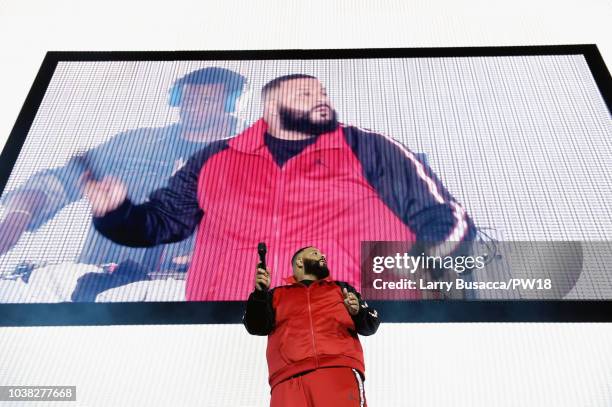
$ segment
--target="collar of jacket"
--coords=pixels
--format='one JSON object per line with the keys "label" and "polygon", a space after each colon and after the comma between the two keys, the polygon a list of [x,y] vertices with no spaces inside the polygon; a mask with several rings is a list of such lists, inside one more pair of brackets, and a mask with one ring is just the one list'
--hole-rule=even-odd
{"label": "collar of jacket", "polygon": [[[245,153],[260,154],[267,149],[265,144],[264,135],[267,130],[268,126],[264,119],[260,118],[252,125],[237,136],[233,138],[229,141],[229,147]],[[340,122],[336,130],[320,135],[317,141],[312,147],[314,151],[320,150],[337,149],[343,148],[343,129],[345,126]]]}
{"label": "collar of jacket", "polygon": [[[299,283],[295,278],[294,276],[291,276],[283,278],[283,281],[287,284],[297,284]],[[321,279],[313,281],[315,282],[322,281],[329,282],[333,282],[334,280],[329,277],[328,275],[328,277]]]}

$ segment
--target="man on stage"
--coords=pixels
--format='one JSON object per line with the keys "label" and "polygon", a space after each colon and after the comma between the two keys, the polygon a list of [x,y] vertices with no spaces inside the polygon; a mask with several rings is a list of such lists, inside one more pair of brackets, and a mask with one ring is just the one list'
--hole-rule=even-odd
{"label": "man on stage", "polygon": [[368,307],[354,288],[346,283],[331,280],[325,256],[315,247],[306,247],[297,251],[292,258],[293,277],[290,284],[277,287],[269,291],[271,269],[258,267],[255,278],[255,289],[249,296],[243,322],[248,332],[254,335],[268,335],[267,357],[271,390],[271,407],[362,407],[366,405],[363,381],[365,372],[363,352],[357,335],[373,335],[377,330],[380,322],[376,311]]}

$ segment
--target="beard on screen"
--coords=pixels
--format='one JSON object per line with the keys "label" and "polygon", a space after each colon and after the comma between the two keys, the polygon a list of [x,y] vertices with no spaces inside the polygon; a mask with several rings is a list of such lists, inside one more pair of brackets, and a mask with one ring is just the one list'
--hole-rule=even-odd
{"label": "beard on screen", "polygon": [[[337,114],[329,105],[318,105],[306,112],[303,112],[284,107],[279,107],[279,116],[281,125],[283,129],[313,135],[318,135],[333,131],[338,127]],[[323,107],[323,106],[327,107],[330,112],[328,119],[318,120],[312,120],[311,116],[317,108]]]}

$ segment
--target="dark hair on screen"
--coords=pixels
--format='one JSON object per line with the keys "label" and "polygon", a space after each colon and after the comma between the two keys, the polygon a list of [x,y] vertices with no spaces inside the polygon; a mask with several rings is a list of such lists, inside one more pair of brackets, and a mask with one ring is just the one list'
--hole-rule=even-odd
{"label": "dark hair on screen", "polygon": [[295,267],[297,258],[303,251],[313,246],[305,246],[296,251],[293,255],[291,261],[292,267]]}
{"label": "dark hair on screen", "polygon": [[261,92],[262,98],[265,98],[270,91],[279,87],[283,83],[290,80],[307,78],[308,79],[319,79],[311,75],[303,74],[289,74],[291,75],[286,75],[278,77],[270,81],[263,87]]}
{"label": "dark hair on screen", "polygon": [[224,91],[228,98],[226,109],[229,113],[235,109],[236,101],[243,91],[246,84],[246,78],[237,72],[228,69],[217,67],[208,67],[191,72],[176,80],[170,90],[169,106],[180,106],[183,86],[187,84],[197,85],[214,84],[224,84]]}

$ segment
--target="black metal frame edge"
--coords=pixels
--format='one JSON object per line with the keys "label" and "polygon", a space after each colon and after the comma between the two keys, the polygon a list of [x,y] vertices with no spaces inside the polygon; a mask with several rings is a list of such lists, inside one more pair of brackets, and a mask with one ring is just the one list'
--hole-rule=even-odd
{"label": "black metal frame edge", "polygon": [[[49,51],[45,57],[0,157],[0,193],[2,193],[58,63],[62,61],[163,60],[250,60],[294,59],[395,58],[560,55],[583,54],[609,111],[612,112],[612,78],[595,43],[567,45],[552,45],[424,48],[330,49],[195,51]],[[244,309],[245,302],[148,302],[144,303],[70,303],[48,304],[0,304],[0,326],[113,325],[172,324],[216,324],[239,323]],[[612,322],[612,301],[577,301],[571,300],[531,301],[420,301],[416,302],[398,301],[371,301],[386,322]]]}
{"label": "black metal frame edge", "polygon": [[592,47],[588,47],[585,49],[584,56],[591,72],[610,114],[612,115],[612,77],[597,47],[594,44]]}
{"label": "black metal frame edge", "polygon": [[282,50],[272,49],[250,50],[219,50],[197,51],[49,51],[48,56],[60,61],[94,61],[117,60],[144,61],[154,60],[159,61],[184,60],[262,60],[285,59],[324,59],[379,58],[453,57],[502,56],[557,55],[585,54],[597,47],[595,44],[571,44],[563,45],[496,46],[415,48],[319,49],[288,49]]}
{"label": "black metal frame edge", "polygon": [[[198,324],[240,324],[247,303],[239,301],[220,301],[218,302],[163,302],[141,303],[68,303],[46,304],[3,304],[0,327],[31,326],[82,326],[127,325],[175,325]],[[570,323],[595,322],[612,322],[612,301],[585,301],[559,300],[551,301],[514,301],[369,301],[369,305],[377,310],[382,321],[386,323],[488,323],[492,322],[523,323],[561,322]]]}
{"label": "black metal frame edge", "polygon": [[31,126],[36,116],[39,107],[44,97],[47,88],[53,76],[58,62],[48,53],[43,60],[30,90],[20,111],[16,121],[4,147],[0,155],[0,196],[3,192],[11,172],[29,132]]}

